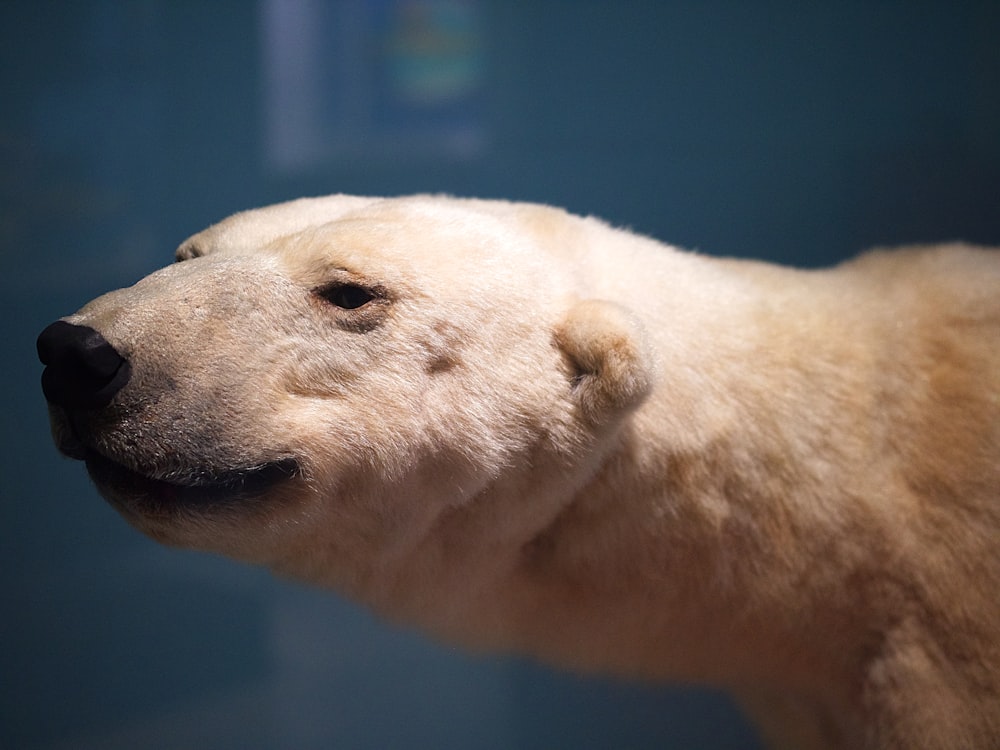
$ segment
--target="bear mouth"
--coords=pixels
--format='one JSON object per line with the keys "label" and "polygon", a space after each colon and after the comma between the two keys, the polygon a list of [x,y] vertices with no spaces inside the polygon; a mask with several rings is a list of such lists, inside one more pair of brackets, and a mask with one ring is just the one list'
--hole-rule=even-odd
{"label": "bear mouth", "polygon": [[100,493],[113,504],[148,510],[177,508],[204,509],[238,503],[260,497],[275,487],[302,474],[297,461],[292,458],[281,458],[252,466],[221,470],[191,472],[186,476],[175,480],[151,477],[131,469],[88,447],[83,458],[89,474]]}

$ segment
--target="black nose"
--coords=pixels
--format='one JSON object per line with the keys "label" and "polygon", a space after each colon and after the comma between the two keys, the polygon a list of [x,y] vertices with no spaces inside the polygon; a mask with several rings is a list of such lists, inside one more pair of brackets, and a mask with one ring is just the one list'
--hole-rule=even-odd
{"label": "black nose", "polygon": [[37,339],[38,356],[45,367],[41,380],[44,395],[49,402],[71,409],[95,409],[107,405],[118,391],[127,383],[130,373],[130,365],[98,331],[86,326],[76,325],[60,320],[46,327]]}

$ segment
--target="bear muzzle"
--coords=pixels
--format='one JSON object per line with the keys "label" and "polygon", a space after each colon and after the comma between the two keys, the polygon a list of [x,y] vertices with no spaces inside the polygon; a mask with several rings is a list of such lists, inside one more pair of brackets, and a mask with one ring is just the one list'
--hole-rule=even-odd
{"label": "bear muzzle", "polygon": [[103,495],[117,504],[139,500],[176,505],[204,505],[223,500],[233,500],[260,495],[277,485],[302,474],[298,462],[288,456],[259,462],[249,466],[223,467],[190,466],[183,469],[174,467],[167,476],[156,476],[164,472],[139,470],[134,461],[108,455],[95,447],[97,434],[108,427],[101,415],[129,382],[132,372],[129,361],[94,328],[59,320],[45,328],[37,339],[38,356],[45,368],[41,378],[42,390],[52,409],[54,432],[59,450],[69,457],[85,461],[91,477]]}

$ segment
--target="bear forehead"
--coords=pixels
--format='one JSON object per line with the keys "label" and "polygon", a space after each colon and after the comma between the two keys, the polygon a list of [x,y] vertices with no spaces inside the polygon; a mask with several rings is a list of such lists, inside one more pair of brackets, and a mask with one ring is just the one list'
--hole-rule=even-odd
{"label": "bear forehead", "polygon": [[317,199],[248,212],[231,217],[186,241],[180,249],[196,247],[195,255],[240,256],[251,255],[272,257],[290,277],[303,283],[320,284],[333,273],[342,271],[374,284],[446,288],[484,288],[524,283],[526,279],[549,273],[542,249],[527,233],[464,201],[409,198],[341,202],[336,195],[331,205],[327,199]]}
{"label": "bear forehead", "polygon": [[195,249],[194,256],[214,252],[253,252],[300,233],[343,225],[353,225],[361,236],[366,229],[375,234],[380,226],[383,234],[399,233],[410,238],[418,237],[428,232],[460,233],[473,238],[487,234],[499,234],[510,237],[520,234],[531,222],[512,223],[505,214],[539,208],[512,204],[502,204],[506,210],[482,201],[436,196],[410,196],[398,198],[366,198],[353,196],[336,195],[319,198],[302,199],[235,214],[187,239],[180,247]]}

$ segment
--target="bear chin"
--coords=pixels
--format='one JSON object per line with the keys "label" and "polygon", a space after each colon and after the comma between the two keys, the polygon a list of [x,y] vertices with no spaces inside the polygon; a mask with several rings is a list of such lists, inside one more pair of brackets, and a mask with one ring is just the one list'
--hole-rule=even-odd
{"label": "bear chin", "polygon": [[189,472],[176,480],[153,478],[133,470],[91,449],[87,449],[84,458],[89,475],[102,496],[114,505],[141,512],[162,512],[172,510],[209,510],[253,500],[301,475],[299,464],[294,458],[282,458],[253,466],[218,470],[201,470]]}

